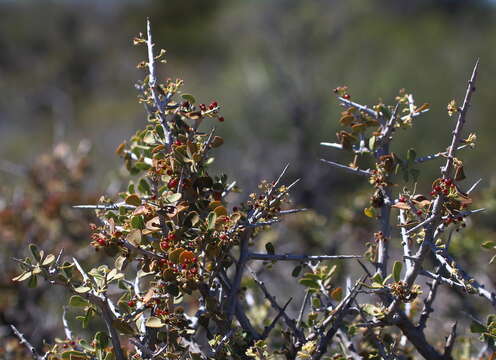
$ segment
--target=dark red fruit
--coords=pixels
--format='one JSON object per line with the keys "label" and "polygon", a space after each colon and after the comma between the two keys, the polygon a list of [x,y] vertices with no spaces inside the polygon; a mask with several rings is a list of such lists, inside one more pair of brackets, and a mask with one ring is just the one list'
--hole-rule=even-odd
{"label": "dark red fruit", "polygon": [[176,178],[173,178],[169,180],[168,184],[168,188],[171,189],[176,188],[179,182],[180,181]]}

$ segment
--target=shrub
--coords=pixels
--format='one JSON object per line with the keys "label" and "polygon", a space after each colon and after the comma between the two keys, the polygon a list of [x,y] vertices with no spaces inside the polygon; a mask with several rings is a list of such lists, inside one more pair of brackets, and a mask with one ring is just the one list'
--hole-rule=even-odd
{"label": "shrub", "polygon": [[[77,207],[95,210],[100,223],[92,225],[91,246],[112,259],[111,266],[103,264],[87,270],[76,259],[48,253],[31,244],[31,256],[19,261],[22,271],[14,280],[21,281],[43,278],[51,284],[63,286],[71,295],[68,304],[81,310],[77,318],[85,329],[94,321],[105,323],[105,329],[88,335],[76,335],[65,321],[66,339],[56,340],[42,357],[16,328],[12,328],[37,359],[118,359],[285,358],[289,359],[402,358],[420,355],[429,359],[451,359],[458,326],[453,324],[443,345],[430,342],[425,331],[439,287],[446,286],[467,296],[478,295],[495,307],[496,296],[463,270],[449,252],[451,234],[464,228],[466,219],[480,210],[470,210],[472,189],[463,192],[460,182],[464,177],[463,161],[456,156],[460,149],[474,145],[475,135],[463,137],[462,133],[475,85],[477,65],[472,73],[463,103],[460,107],[453,101],[448,104],[449,115],[457,118],[451,143],[445,152],[419,158],[412,148],[403,158],[390,150],[395,132],[411,127],[419,116],[428,111],[429,105],[416,106],[412,95],[401,90],[394,106],[381,103],[369,107],[353,102],[346,86],[334,90],[344,110],[339,121],[343,128],[337,135],[338,142],[322,144],[350,153],[353,159],[348,166],[325,160],[327,164],[367,179],[371,187],[370,203],[363,213],[379,225],[364,255],[304,255],[278,253],[269,241],[263,254],[250,249],[260,233],[286,216],[304,210],[291,207],[288,194],[297,181],[283,185],[286,167],[276,180],[259,184],[260,191],[234,207],[228,205],[226,196],[237,187],[224,176],[209,173],[213,150],[222,146],[224,140],[212,130],[202,130],[209,122],[224,122],[218,102],[198,104],[192,95],[181,92],[182,80],[157,81],[156,64],[164,59],[164,51],[154,52],[149,22],[146,34],[134,38],[134,44],[147,47],[148,59],[137,65],[148,73],[143,82],[137,85],[148,116],[148,125],[116,149],[133,179],[117,201],[103,198],[98,204]],[[269,267],[275,262],[290,261],[296,263],[292,276],[306,290],[298,314],[292,314],[286,309],[290,301],[280,302],[247,263],[260,260]],[[428,194],[417,193],[416,186],[420,163],[444,160],[439,177],[432,182],[432,191]],[[336,276],[337,266],[328,262],[340,259],[356,260],[363,275],[353,280],[349,273],[346,286],[340,286]],[[496,319],[491,315],[486,322],[474,321],[471,328],[491,350],[494,346]],[[397,225],[403,253],[395,262],[391,261],[391,245],[398,235],[392,223],[393,215],[398,217]],[[250,315],[249,307],[274,311],[274,318],[259,320]],[[433,258],[434,266],[429,270],[428,257]],[[428,287],[421,278],[433,280]]]}

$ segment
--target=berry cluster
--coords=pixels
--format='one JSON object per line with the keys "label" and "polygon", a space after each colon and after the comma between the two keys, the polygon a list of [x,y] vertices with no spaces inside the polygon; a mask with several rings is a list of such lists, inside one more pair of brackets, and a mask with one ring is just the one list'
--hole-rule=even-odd
{"label": "berry cluster", "polygon": [[438,179],[438,180],[434,182],[431,193],[429,194],[433,197],[435,197],[441,194],[445,196],[449,195],[451,189],[456,187],[455,186],[452,180],[453,179],[447,178],[443,178],[445,179]]}

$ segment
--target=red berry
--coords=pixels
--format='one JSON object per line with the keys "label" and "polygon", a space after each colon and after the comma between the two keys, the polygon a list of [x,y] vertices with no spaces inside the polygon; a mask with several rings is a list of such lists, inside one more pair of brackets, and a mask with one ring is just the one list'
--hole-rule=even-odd
{"label": "red berry", "polygon": [[199,107],[201,111],[206,111],[206,109],[207,109],[205,104],[200,104]]}
{"label": "red berry", "polygon": [[433,191],[431,191],[430,195],[434,197],[435,196],[437,195],[437,192]]}
{"label": "red berry", "polygon": [[179,146],[183,144],[182,143],[180,140],[176,140],[174,143],[175,146]]}
{"label": "red berry", "polygon": [[220,122],[224,122],[225,118],[224,120],[224,116],[223,118],[222,116],[218,118],[219,123]]}
{"label": "red berry", "polygon": [[218,105],[219,104],[215,101],[213,101],[210,106],[213,108],[216,108]]}
{"label": "red berry", "polygon": [[101,238],[100,237],[97,241],[99,245],[104,246],[106,246],[106,242],[105,239]]}
{"label": "red berry", "polygon": [[164,251],[169,249],[170,247],[169,243],[166,241],[162,241],[160,244],[160,246]]}
{"label": "red berry", "polygon": [[452,184],[452,179],[448,178],[444,180],[444,183],[449,186]]}
{"label": "red berry", "polygon": [[70,344],[71,346],[75,346],[76,342],[75,344],[75,341],[71,341]]}
{"label": "red berry", "polygon": [[437,184],[434,188],[434,189],[436,192],[440,192],[442,190],[440,186],[438,185]]}
{"label": "red berry", "polygon": [[129,301],[127,302],[129,303],[127,303],[129,307],[134,307],[135,305],[135,301],[131,300]]}
{"label": "red berry", "polygon": [[423,214],[422,209],[421,211],[420,209],[416,211],[416,213],[419,217],[420,216]]}
{"label": "red berry", "polygon": [[444,191],[443,189],[443,194],[446,195],[450,194],[449,193],[449,190],[445,189]]}
{"label": "red berry", "polygon": [[179,182],[180,181],[176,178],[173,178],[169,180],[168,184],[168,188],[171,189],[176,188]]}
{"label": "red berry", "polygon": [[172,169],[168,169],[166,173],[168,173],[166,174],[170,176],[174,174],[173,173]]}
{"label": "red berry", "polygon": [[348,100],[349,99],[352,97],[347,93],[346,92],[343,96],[343,98]]}
{"label": "red berry", "polygon": [[197,269],[196,268],[192,268],[191,270],[190,268],[190,273],[192,274],[196,274],[197,273]]}

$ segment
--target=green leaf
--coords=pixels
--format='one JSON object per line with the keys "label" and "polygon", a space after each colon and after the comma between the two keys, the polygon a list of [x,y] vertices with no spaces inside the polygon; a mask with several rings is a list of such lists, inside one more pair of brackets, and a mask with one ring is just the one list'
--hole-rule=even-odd
{"label": "green leaf", "polygon": [[103,349],[108,346],[109,342],[109,338],[107,334],[104,332],[100,331],[96,333],[94,338],[96,345],[97,348],[102,349]]}
{"label": "green leaf", "polygon": [[83,339],[82,338],[79,342],[79,346],[83,348],[84,350],[93,352],[94,350],[94,348],[93,347],[89,345],[87,341]]}
{"label": "green leaf", "polygon": [[28,271],[21,274],[16,277],[13,278],[12,281],[18,281],[20,282],[26,280],[31,277],[32,273],[33,272]]}
{"label": "green leaf", "polygon": [[169,203],[174,203],[180,200],[182,196],[182,194],[180,193],[174,193],[166,196],[166,201]]}
{"label": "green leaf", "polygon": [[161,125],[156,126],[156,128],[155,129],[160,138],[163,139],[165,138],[165,134],[164,130],[163,125],[159,124]]}
{"label": "green leaf", "polygon": [[145,171],[151,168],[151,166],[144,162],[136,162],[134,165],[137,169]]}
{"label": "green leaf", "polygon": [[372,152],[374,149],[376,141],[376,137],[375,136],[371,136],[369,139],[369,148]]}
{"label": "green leaf", "polygon": [[371,279],[372,281],[377,282],[382,284],[383,283],[383,279],[380,273],[376,273]]}
{"label": "green leaf", "polygon": [[90,358],[89,356],[82,352],[74,350],[70,350],[63,353],[62,354],[62,359],[67,360],[85,360]]}
{"label": "green leaf", "polygon": [[496,242],[494,241],[489,240],[484,242],[481,245],[481,247],[488,249],[492,249],[496,244]]}
{"label": "green leaf", "polygon": [[144,179],[140,179],[139,183],[138,184],[138,189],[141,193],[146,194],[150,194],[151,190],[149,183]]}
{"label": "green leaf", "polygon": [[213,212],[210,212],[207,219],[208,229],[213,229],[215,228],[215,224],[217,217],[216,213],[212,211]]}
{"label": "green leaf", "polygon": [[118,256],[115,260],[114,264],[116,268],[120,271],[122,271],[125,267],[127,257],[123,256]]}
{"label": "green leaf", "polygon": [[162,322],[161,319],[160,319],[156,317],[151,317],[147,319],[145,323],[145,326],[153,328],[160,328],[165,326],[165,323]]}
{"label": "green leaf", "polygon": [[478,322],[472,321],[471,326],[470,324],[470,329],[472,333],[483,333],[486,331],[486,327],[479,323]]}
{"label": "green leaf", "polygon": [[303,278],[299,280],[299,283],[304,286],[307,287],[314,289],[318,289],[320,288],[318,283],[316,280],[307,278]]}
{"label": "green leaf", "polygon": [[138,216],[134,216],[131,220],[131,224],[133,228],[143,230],[145,227],[145,223],[143,217],[144,216],[139,215]]}
{"label": "green leaf", "polygon": [[49,265],[50,264],[55,260],[55,256],[52,254],[48,254],[44,260],[43,259],[42,265],[45,266]]}
{"label": "green leaf", "polygon": [[292,276],[294,277],[298,277],[302,269],[302,267],[303,266],[299,265],[295,267],[292,272]]}
{"label": "green leaf", "polygon": [[364,209],[364,214],[369,217],[372,218],[374,218],[376,216],[376,212],[374,208],[373,207],[369,207]]}
{"label": "green leaf", "polygon": [[187,101],[191,104],[195,104],[196,100],[193,96],[193,95],[185,93],[181,95],[182,98]]}
{"label": "green leaf", "polygon": [[395,283],[396,282],[400,281],[401,277],[402,266],[403,266],[402,262],[398,261],[396,261],[393,266],[393,270],[392,272]]}
{"label": "green leaf", "polygon": [[90,291],[91,289],[90,287],[82,286],[78,287],[73,290],[78,293],[86,293]]}
{"label": "green leaf", "polygon": [[268,254],[270,255],[274,255],[275,253],[275,249],[272,243],[270,242],[269,242],[265,244],[265,248]]}
{"label": "green leaf", "polygon": [[39,262],[41,259],[37,245],[36,245],[32,243],[30,245],[29,243],[29,248],[32,254],[34,259]]}
{"label": "green leaf", "polygon": [[125,200],[126,204],[137,206],[141,205],[141,199],[135,194],[130,194]]}
{"label": "green leaf", "polygon": [[135,332],[131,326],[127,323],[121,320],[117,319],[116,319],[112,322],[112,326],[116,329],[122,334],[129,335],[133,335],[136,333]]}
{"label": "green leaf", "polygon": [[88,301],[82,297],[78,295],[74,295],[70,298],[69,303],[69,305],[76,307],[85,307],[91,304]]}

